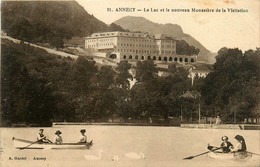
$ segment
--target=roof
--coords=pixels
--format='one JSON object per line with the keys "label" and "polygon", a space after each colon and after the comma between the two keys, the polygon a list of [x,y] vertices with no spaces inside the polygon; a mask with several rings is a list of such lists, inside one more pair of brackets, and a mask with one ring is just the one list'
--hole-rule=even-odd
{"label": "roof", "polygon": [[194,66],[196,70],[207,71],[213,71],[213,66],[210,64],[200,63],[196,63],[192,66]]}
{"label": "roof", "polygon": [[155,34],[155,35],[147,33],[139,32],[124,32],[118,31],[114,31],[112,32],[106,32],[94,33],[87,37],[85,38],[94,38],[111,37],[116,36],[133,37],[137,37],[135,38],[139,37],[144,38],[157,39],[174,40],[172,37],[164,34]]}
{"label": "roof", "polygon": [[209,64],[199,63],[194,63],[191,68],[190,71],[190,72],[197,73],[208,73],[212,71],[213,71],[213,66]]}
{"label": "roof", "polygon": [[179,97],[188,98],[194,98],[195,99],[201,97],[201,94],[195,90],[189,91],[190,90],[187,91],[182,95]]}

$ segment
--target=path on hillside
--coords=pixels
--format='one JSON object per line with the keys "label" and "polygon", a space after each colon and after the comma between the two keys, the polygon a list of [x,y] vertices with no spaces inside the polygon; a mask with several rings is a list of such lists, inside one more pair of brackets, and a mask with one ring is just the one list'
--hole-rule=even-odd
{"label": "path on hillside", "polygon": [[[31,43],[27,42],[24,41],[23,43],[28,45],[33,46],[33,47],[42,49],[51,54],[60,55],[58,56],[66,57],[70,57],[74,59],[76,59],[79,57],[76,55],[74,55],[59,51],[56,51],[56,50],[44,47]],[[19,44],[23,41],[10,37],[11,36],[7,36],[1,35],[2,40],[3,39],[6,39],[11,41],[17,44]]]}
{"label": "path on hillside", "polygon": [[[37,48],[42,49],[51,54],[58,55],[64,57],[70,57],[74,59],[77,59],[78,57],[78,55],[75,55],[67,53],[60,51],[56,51],[58,50],[48,48],[41,46],[28,42],[24,41],[23,43],[31,46]],[[117,63],[111,62],[109,61],[104,58],[99,57],[95,56],[93,56],[93,59],[98,63],[104,65],[108,65],[115,66],[116,64]],[[1,34],[1,38],[4,39],[6,39],[13,42],[17,44],[19,44],[23,41],[13,38],[12,37]],[[81,49],[79,51],[81,52],[85,49]],[[84,53],[86,53],[85,50]]]}

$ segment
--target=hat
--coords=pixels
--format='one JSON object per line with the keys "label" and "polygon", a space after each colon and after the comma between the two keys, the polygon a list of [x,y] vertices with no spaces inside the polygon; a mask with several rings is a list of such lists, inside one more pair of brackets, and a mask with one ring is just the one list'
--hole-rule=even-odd
{"label": "hat", "polygon": [[87,130],[83,129],[79,131],[82,133],[85,133],[86,131]]}
{"label": "hat", "polygon": [[227,136],[223,136],[221,139],[223,140],[221,141],[228,140],[228,137]]}
{"label": "hat", "polygon": [[58,131],[55,132],[55,134],[62,134],[62,132],[58,130]]}

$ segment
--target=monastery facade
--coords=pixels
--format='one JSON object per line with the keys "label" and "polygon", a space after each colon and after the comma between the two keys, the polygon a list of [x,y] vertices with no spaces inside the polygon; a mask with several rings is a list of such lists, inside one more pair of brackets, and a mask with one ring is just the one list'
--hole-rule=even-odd
{"label": "monastery facade", "polygon": [[156,61],[169,62],[192,63],[197,60],[197,55],[190,56],[180,55],[176,55],[176,40],[171,37],[167,36],[163,34],[158,34],[152,35],[147,33],[135,32],[122,32],[116,31],[114,32],[109,32],[95,33],[90,36],[85,38],[85,49],[100,53],[105,53],[106,57],[112,58],[113,59],[117,59],[118,61],[123,60],[135,61],[142,60],[148,60],[150,59]]}

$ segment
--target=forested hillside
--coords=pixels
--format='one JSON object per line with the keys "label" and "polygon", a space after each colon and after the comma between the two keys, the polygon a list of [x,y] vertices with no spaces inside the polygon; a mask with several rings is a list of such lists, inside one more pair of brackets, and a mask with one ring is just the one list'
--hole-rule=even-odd
{"label": "forested hillside", "polygon": [[[201,103],[201,116],[210,117],[220,116],[223,121],[228,122],[242,122],[248,118],[254,118],[259,116],[259,85],[260,69],[259,65],[260,51],[249,50],[244,53],[238,49],[232,49],[224,48],[219,51],[217,61],[214,65],[213,71],[205,78],[196,78],[194,82],[194,86],[189,85],[191,81],[188,77],[188,71],[181,67],[178,67],[174,64],[170,64],[168,70],[169,75],[159,77],[157,68],[153,61],[149,60],[137,62],[134,76],[129,73],[131,66],[127,61],[120,61],[115,69],[110,66],[98,66],[92,57],[84,56],[80,56],[76,59],[66,58],[50,54],[41,49],[33,47],[27,44],[16,44],[6,39],[2,39],[1,54],[1,97],[2,103],[1,107],[4,125],[10,125],[14,123],[21,123],[41,125],[48,125],[52,121],[87,121],[91,122],[104,121],[115,118],[122,118],[129,122],[129,118],[140,121],[148,121],[150,117],[154,120],[162,120],[166,125],[170,117],[180,117],[182,113],[182,117],[187,121],[195,121],[198,117],[198,103]],[[187,90],[201,92],[201,98],[183,98],[183,95]],[[130,80],[133,78],[137,79],[135,84],[130,90]]]}
{"label": "forested hillside", "polygon": [[92,15],[88,14],[86,10],[75,1],[5,1],[1,3],[1,27],[9,36],[26,41],[34,43],[41,42],[45,42],[49,43],[53,46],[58,47],[63,47],[63,39],[69,39],[72,37],[84,37],[96,32],[123,30],[122,27],[112,24],[110,27],[101,21],[97,19]]}

